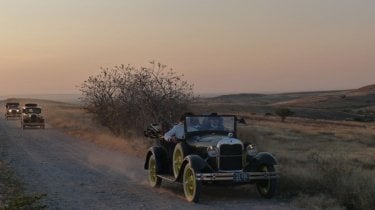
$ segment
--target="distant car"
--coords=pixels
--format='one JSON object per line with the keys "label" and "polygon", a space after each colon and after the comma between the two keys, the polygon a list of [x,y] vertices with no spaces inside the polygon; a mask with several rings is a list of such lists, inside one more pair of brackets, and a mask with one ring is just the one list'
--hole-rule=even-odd
{"label": "distant car", "polygon": [[6,103],[6,108],[5,119],[7,120],[11,118],[14,118],[19,119],[21,116],[20,104],[17,102],[9,102],[11,103]]}
{"label": "distant car", "polygon": [[43,110],[39,107],[31,106],[33,107],[23,107],[22,111],[21,124],[21,128],[24,129],[27,127],[34,127],[45,128],[45,121],[41,113],[42,111]]}
{"label": "distant car", "polygon": [[160,187],[162,180],[182,183],[186,199],[190,202],[198,202],[200,195],[202,183],[206,184],[226,182],[232,184],[256,184],[259,194],[263,197],[270,198],[275,194],[277,182],[279,175],[275,170],[275,167],[278,163],[274,156],[266,152],[258,152],[252,144],[245,144],[236,137],[236,116],[230,115],[197,115],[186,117],[184,125],[185,133],[185,138],[181,140],[176,144],[159,139],[161,135],[157,134],[159,127],[152,123],[145,132],[146,136],[157,139],[157,144],[149,149],[146,156],[144,167],[148,172],[148,178],[149,182],[152,187]]}

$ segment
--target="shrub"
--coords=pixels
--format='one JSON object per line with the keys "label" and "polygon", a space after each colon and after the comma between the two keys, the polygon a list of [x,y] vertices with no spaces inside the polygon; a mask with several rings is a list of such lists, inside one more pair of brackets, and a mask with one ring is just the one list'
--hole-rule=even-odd
{"label": "shrub", "polygon": [[281,108],[277,108],[275,111],[275,114],[279,116],[280,117],[282,122],[284,122],[286,118],[286,117],[290,116],[294,114],[294,112],[292,112],[289,108],[279,107]]}
{"label": "shrub", "polygon": [[166,70],[167,66],[160,63],[150,62],[152,66],[149,68],[142,67],[138,69],[134,67],[121,65],[113,68],[102,68],[98,75],[91,76],[81,84],[80,89],[83,95],[82,99],[88,111],[94,113],[98,121],[103,125],[109,127],[115,134],[128,134],[134,131],[139,131],[145,127],[149,122],[170,121],[177,119],[180,114],[186,110],[193,97],[192,85],[182,79],[183,75],[179,75],[171,69]]}

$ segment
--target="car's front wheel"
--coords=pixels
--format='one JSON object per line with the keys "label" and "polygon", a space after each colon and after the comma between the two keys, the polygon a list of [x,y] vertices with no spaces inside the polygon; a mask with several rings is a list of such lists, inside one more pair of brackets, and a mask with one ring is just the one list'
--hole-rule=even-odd
{"label": "car's front wheel", "polygon": [[161,178],[157,176],[157,168],[155,156],[152,154],[150,157],[148,164],[148,179],[151,187],[156,187],[154,188],[160,187],[162,180]]}
{"label": "car's front wheel", "polygon": [[199,200],[201,189],[201,181],[197,180],[196,177],[196,171],[192,168],[190,164],[187,164],[184,169],[183,176],[183,187],[185,196],[187,200],[187,201],[197,203]]}
{"label": "car's front wheel", "polygon": [[[256,181],[258,182],[256,183],[258,191],[261,196],[265,198],[270,198],[274,196],[276,192],[277,180],[275,179],[268,178],[268,179]],[[259,169],[259,172],[275,172],[275,169],[273,165],[261,165]]]}

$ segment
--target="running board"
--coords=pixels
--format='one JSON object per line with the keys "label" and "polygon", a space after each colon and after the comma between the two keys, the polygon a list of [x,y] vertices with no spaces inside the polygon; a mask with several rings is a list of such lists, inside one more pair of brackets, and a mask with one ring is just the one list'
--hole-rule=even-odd
{"label": "running board", "polygon": [[172,182],[177,182],[176,178],[174,176],[166,174],[158,174],[157,176],[163,179],[164,180],[166,180]]}

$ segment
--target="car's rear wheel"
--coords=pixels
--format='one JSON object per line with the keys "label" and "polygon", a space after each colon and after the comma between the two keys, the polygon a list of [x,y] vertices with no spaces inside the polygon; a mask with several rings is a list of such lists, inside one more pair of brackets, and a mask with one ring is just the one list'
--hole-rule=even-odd
{"label": "car's rear wheel", "polygon": [[154,188],[160,187],[162,180],[161,178],[157,176],[157,166],[155,158],[156,157],[152,154],[150,157],[148,164],[148,179],[151,187],[156,187]]}
{"label": "car's rear wheel", "polygon": [[196,177],[196,171],[192,168],[190,164],[187,164],[184,169],[183,178],[183,187],[185,196],[187,200],[187,201],[191,202],[195,202],[195,203],[199,201],[201,189],[201,181],[197,180]]}
{"label": "car's rear wheel", "polygon": [[187,154],[188,156],[188,151],[185,144],[183,142],[179,142],[175,147],[173,154],[173,169],[174,177],[177,178],[180,171],[181,167],[183,161],[186,156]]}
{"label": "car's rear wheel", "polygon": [[[261,196],[265,198],[270,198],[274,196],[276,191],[277,181],[276,179],[272,179],[268,178],[268,179],[256,181],[258,182],[256,183],[258,191]],[[259,172],[275,172],[275,169],[273,165],[261,165],[259,169]]]}

